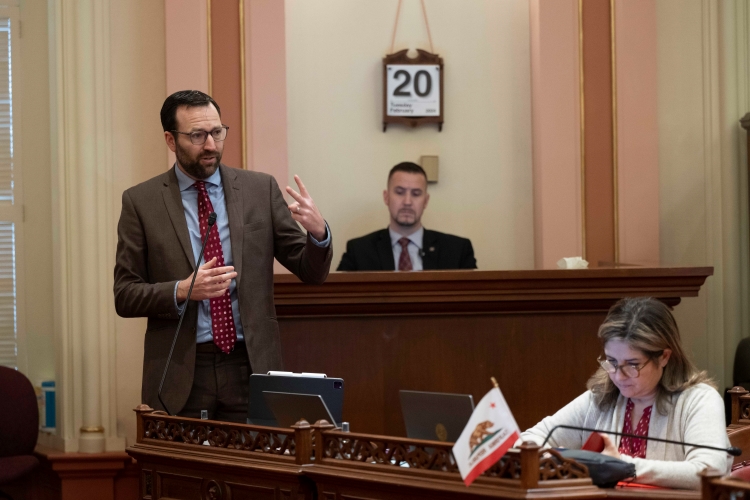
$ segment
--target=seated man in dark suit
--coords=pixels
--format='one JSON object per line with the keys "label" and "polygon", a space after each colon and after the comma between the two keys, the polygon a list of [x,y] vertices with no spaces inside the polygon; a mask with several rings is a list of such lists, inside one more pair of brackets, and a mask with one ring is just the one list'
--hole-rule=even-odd
{"label": "seated man in dark suit", "polygon": [[388,228],[348,241],[346,250],[338,267],[337,271],[372,271],[393,270],[404,271],[458,269],[476,269],[476,262],[470,240],[452,235],[424,229],[421,223],[421,216],[429,201],[426,172],[418,165],[410,162],[403,162],[393,167],[389,173],[387,189],[383,193],[384,201],[390,212],[390,223]]}

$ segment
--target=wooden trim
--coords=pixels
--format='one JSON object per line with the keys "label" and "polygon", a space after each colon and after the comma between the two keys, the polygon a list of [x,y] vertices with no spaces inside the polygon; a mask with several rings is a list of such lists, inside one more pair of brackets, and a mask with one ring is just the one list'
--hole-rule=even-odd
{"label": "wooden trim", "polygon": [[241,136],[242,134],[241,147],[242,169],[248,169],[247,127],[247,113],[246,62],[245,39],[245,23],[244,0],[239,0],[239,11],[240,55],[240,84],[241,90],[240,94],[241,98]]}
{"label": "wooden trim", "polygon": [[610,0],[610,39],[611,61],[611,77],[612,81],[611,86],[612,108],[612,159],[613,181],[613,233],[614,255],[614,262],[620,262],[619,241],[619,223],[618,170],[618,147],[617,106],[617,75],[616,52],[616,21],[615,0]]}
{"label": "wooden trim", "polygon": [[585,103],[583,107],[584,121],[584,149],[581,154],[585,157],[586,170],[583,183],[585,203],[584,214],[586,231],[585,246],[586,259],[595,264],[599,262],[616,262],[614,244],[613,142],[612,89],[612,53],[610,0],[588,0],[581,3],[582,56],[583,60]]}
{"label": "wooden trim", "polygon": [[212,83],[213,78],[212,55],[212,18],[211,14],[212,6],[212,0],[206,0],[207,12],[207,55],[208,77],[208,94],[212,95],[213,84]]}
{"label": "wooden trim", "polygon": [[518,312],[550,312],[568,310],[607,311],[615,301],[627,296],[655,296],[671,306],[677,305],[682,297],[696,297],[700,288],[713,271],[711,267],[689,268],[666,268],[604,268],[580,270],[506,271],[425,271],[417,273],[375,272],[332,273],[322,286],[312,286],[301,283],[293,274],[274,275],[276,308],[278,317],[295,316],[341,316],[361,314],[430,314]]}
{"label": "wooden trim", "polygon": [[580,167],[581,231],[582,239],[581,252],[583,259],[587,259],[586,242],[586,192],[585,188],[586,184],[585,127],[585,98],[583,52],[584,35],[583,26],[583,0],[578,0],[578,27],[579,31],[578,35],[579,47],[579,101],[580,123]]}
{"label": "wooden trim", "polygon": [[41,464],[23,479],[1,488],[16,498],[32,498],[36,500],[75,500],[87,498],[102,500],[131,500],[138,497],[139,469],[135,461],[126,452],[90,453],[67,453],[37,445],[35,455]]}

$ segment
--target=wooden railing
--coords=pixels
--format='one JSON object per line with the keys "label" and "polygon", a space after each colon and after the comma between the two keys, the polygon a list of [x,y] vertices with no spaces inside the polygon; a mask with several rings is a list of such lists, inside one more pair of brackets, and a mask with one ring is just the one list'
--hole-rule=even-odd
{"label": "wooden railing", "polygon": [[[236,469],[251,469],[261,463],[265,469],[274,469],[279,488],[294,482],[303,490],[305,481],[332,468],[342,473],[356,474],[360,478],[368,474],[385,475],[396,481],[430,481],[434,484],[448,485],[458,490],[465,489],[452,453],[453,443],[344,432],[323,420],[311,425],[303,419],[291,428],[279,428],[176,417],[141,404],[137,409],[137,443],[127,451],[143,465],[142,488],[145,497],[160,498],[169,494],[153,492],[154,486],[168,482],[154,480],[153,476],[167,470],[160,467],[171,460],[180,464],[181,475],[191,470],[201,479],[194,484],[211,483],[215,496],[221,491],[221,484],[231,482],[215,471],[204,470],[202,464],[225,465],[236,470],[226,472],[253,482],[255,475],[246,473],[237,475]],[[517,450],[511,450],[497,463],[481,475],[477,482],[486,486],[509,491],[574,487],[578,491],[595,491],[586,466],[565,458],[553,450],[542,451],[538,445],[524,444]]]}

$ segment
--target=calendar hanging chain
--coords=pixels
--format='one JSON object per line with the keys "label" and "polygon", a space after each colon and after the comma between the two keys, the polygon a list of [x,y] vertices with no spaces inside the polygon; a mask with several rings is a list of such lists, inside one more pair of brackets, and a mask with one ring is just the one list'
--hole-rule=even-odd
{"label": "calendar hanging chain", "polygon": [[[429,44],[431,53],[435,54],[431,35],[430,28],[426,12],[426,8],[424,2],[424,0],[420,0],[423,16],[427,32]],[[393,31],[391,45],[389,54],[393,54],[394,47],[399,18],[402,2],[402,0],[398,1],[397,11]]]}
{"label": "calendar hanging chain", "polygon": [[431,35],[428,19],[426,14],[426,10],[424,2],[424,0],[420,0],[421,2],[422,10],[426,28],[427,30],[428,38],[430,46],[430,51],[434,54],[434,50]]}
{"label": "calendar hanging chain", "polygon": [[398,3],[396,16],[392,36],[392,40],[389,54],[393,53],[394,46],[396,33],[397,29],[401,6],[403,0],[399,0]]}

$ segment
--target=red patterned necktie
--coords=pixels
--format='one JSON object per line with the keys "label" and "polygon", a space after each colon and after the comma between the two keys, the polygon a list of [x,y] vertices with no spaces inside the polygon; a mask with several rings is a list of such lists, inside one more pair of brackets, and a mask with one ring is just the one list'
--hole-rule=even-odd
{"label": "red patterned necktie", "polygon": [[408,250],[408,246],[410,241],[407,237],[403,237],[397,241],[401,246],[401,251],[399,259],[399,264],[398,271],[410,271],[413,269],[411,259]]}
{"label": "red patterned necktie", "polygon": [[[229,288],[222,296],[209,299],[212,325],[213,342],[225,353],[230,353],[234,348],[236,340],[236,331],[234,323]],[[201,235],[201,239],[205,238],[209,215],[214,211],[205,186],[205,182],[197,181],[194,185],[198,192],[198,213]],[[209,235],[204,254],[204,263],[216,257],[217,261],[215,267],[224,267],[224,258],[218,228],[214,228]]]}

